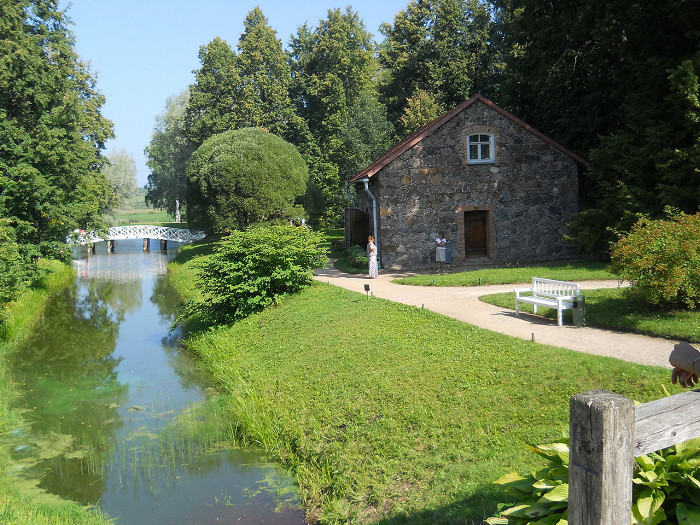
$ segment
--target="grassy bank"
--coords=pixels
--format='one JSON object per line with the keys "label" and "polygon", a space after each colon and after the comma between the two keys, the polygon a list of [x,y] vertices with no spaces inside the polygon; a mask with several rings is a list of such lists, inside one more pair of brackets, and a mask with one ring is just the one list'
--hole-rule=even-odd
{"label": "grassy bank", "polygon": [[[200,357],[224,392],[221,402],[228,412],[236,434],[242,439],[261,445],[296,473],[310,518],[317,517],[324,523],[418,523],[435,524],[478,523],[496,510],[497,503],[507,498],[491,482],[506,472],[531,470],[539,461],[524,445],[555,440],[568,425],[568,397],[596,387],[616,391],[642,402],[664,396],[663,386],[671,389],[667,371],[553,348],[496,334],[426,311],[357,294],[318,282],[308,290],[287,299],[278,306],[230,326],[206,332],[189,340],[187,346]],[[191,260],[171,270],[192,294]]]}
{"label": "grassy bank", "polygon": [[[19,393],[5,364],[7,356],[14,350],[16,343],[28,334],[34,324],[41,316],[49,297],[69,284],[75,278],[71,266],[49,261],[41,264],[49,270],[48,275],[18,300],[6,306],[8,317],[3,327],[3,339],[0,343],[0,437],[11,431],[23,427],[22,414],[10,407]],[[85,509],[77,504],[41,494],[28,495],[20,492],[7,472],[9,461],[9,451],[0,446],[0,523],[7,525],[104,525],[108,522],[99,511]]]}
{"label": "grassy bank", "polygon": [[[694,342],[700,341],[700,311],[681,310],[663,311],[653,307],[628,288],[613,288],[609,289],[587,290],[583,291],[586,307],[585,317],[587,326],[611,329],[657,336]],[[486,295],[480,298],[484,302],[506,308],[514,309],[514,292]],[[537,314],[556,319],[556,309],[539,308]],[[532,305],[522,303],[520,309],[524,312],[532,313]],[[571,322],[571,311],[564,311],[566,322]]]}
{"label": "grassy bank", "polygon": [[607,263],[596,261],[579,261],[547,265],[500,268],[488,268],[469,271],[441,274],[419,275],[401,279],[394,281],[400,284],[424,286],[467,286],[490,285],[518,283],[529,283],[533,277],[537,277],[568,281],[600,280],[617,279],[618,277],[607,270]]}

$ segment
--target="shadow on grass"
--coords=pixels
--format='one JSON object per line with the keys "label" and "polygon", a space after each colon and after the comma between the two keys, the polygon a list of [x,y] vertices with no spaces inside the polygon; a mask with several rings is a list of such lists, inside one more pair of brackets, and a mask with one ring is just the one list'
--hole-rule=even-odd
{"label": "shadow on grass", "polygon": [[688,310],[663,310],[649,304],[641,294],[631,289],[626,289],[621,292],[614,289],[609,290],[598,290],[586,294],[586,321],[588,325],[629,332],[694,341],[700,340],[700,312]]}
{"label": "shadow on grass", "polygon": [[[646,335],[692,342],[700,341],[700,310],[663,310],[650,305],[640,293],[631,288],[608,288],[582,291],[585,298],[585,323],[587,327],[608,329],[613,331]],[[479,297],[484,302],[514,311],[513,293],[500,293]],[[547,308],[539,308],[537,316],[532,316],[532,306],[524,303],[521,307],[521,315],[530,315],[532,319],[539,317],[549,319],[556,319],[556,310]],[[572,323],[572,310],[564,310],[564,324]]]}
{"label": "shadow on grass", "polygon": [[402,514],[389,518],[376,521],[376,525],[400,525],[404,524],[417,525],[482,525],[486,519],[494,514],[499,503],[505,501],[512,501],[511,497],[494,485],[489,485],[471,494],[467,497],[448,505],[411,514]]}

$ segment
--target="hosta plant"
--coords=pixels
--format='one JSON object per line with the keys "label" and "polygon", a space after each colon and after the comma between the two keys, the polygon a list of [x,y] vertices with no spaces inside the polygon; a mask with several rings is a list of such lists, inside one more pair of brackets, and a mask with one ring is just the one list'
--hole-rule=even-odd
{"label": "hosta plant", "polygon": [[[636,458],[634,477],[633,498],[630,520],[631,525],[686,524],[700,524],[700,437],[674,446]],[[489,525],[566,525],[568,510],[568,477],[569,455],[568,437],[554,443],[530,447],[533,451],[546,458],[549,463],[547,467],[522,476],[513,473],[500,477],[495,483],[502,486],[518,502],[499,512],[499,517],[493,517],[486,520]]]}

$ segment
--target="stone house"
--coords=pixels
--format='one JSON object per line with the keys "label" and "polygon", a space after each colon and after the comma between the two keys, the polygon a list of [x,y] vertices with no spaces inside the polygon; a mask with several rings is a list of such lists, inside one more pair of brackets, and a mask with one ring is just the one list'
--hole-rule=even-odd
{"label": "stone house", "polygon": [[579,173],[588,165],[584,160],[523,122],[481,95],[475,96],[417,130],[348,182],[348,187],[355,185],[355,207],[346,210],[346,244],[366,246],[368,234],[376,235],[381,267],[395,269],[415,269],[431,267],[435,257],[434,237],[443,231],[451,243],[453,262],[478,265],[526,263],[566,258],[576,254],[573,246],[565,241],[566,226],[578,208]]}

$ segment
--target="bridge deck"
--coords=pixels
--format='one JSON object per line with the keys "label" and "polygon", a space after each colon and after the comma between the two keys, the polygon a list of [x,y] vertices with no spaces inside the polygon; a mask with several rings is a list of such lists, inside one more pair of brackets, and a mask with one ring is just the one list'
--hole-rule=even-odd
{"label": "bridge deck", "polygon": [[112,240],[129,239],[153,239],[166,240],[186,243],[203,239],[205,235],[204,231],[148,225],[113,226],[107,230],[106,237],[96,232],[85,232],[73,237],[66,238],[68,243],[80,245],[93,244],[97,242]]}

